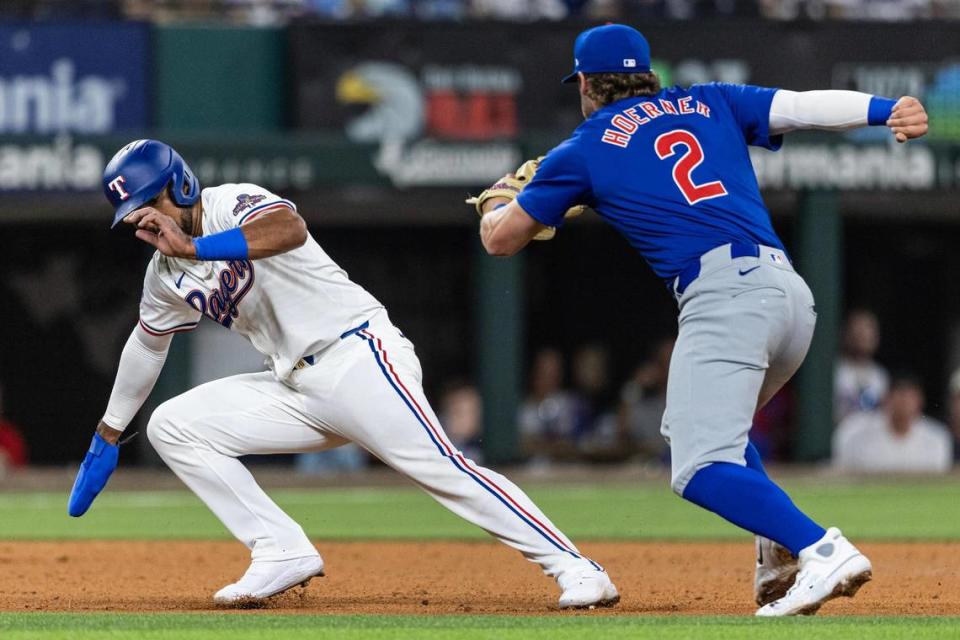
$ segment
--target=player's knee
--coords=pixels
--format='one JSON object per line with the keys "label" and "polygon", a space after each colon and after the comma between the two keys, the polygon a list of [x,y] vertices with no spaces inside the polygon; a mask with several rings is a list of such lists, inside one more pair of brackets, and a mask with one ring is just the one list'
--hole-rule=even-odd
{"label": "player's knee", "polygon": [[684,493],[689,482],[699,469],[710,464],[709,460],[692,464],[684,465],[681,467],[673,469],[671,481],[671,488],[675,494],[684,499]]}
{"label": "player's knee", "polygon": [[174,398],[163,403],[153,411],[147,425],[147,437],[155,449],[159,450],[177,443],[181,438],[181,432],[179,426],[181,422],[181,413]]}
{"label": "player's knee", "polygon": [[675,475],[671,480],[671,488],[674,493],[679,496],[683,498],[683,492],[686,486],[687,481],[677,478]]}
{"label": "player's knee", "polygon": [[675,462],[672,468],[671,487],[676,494],[683,497],[688,484],[699,471],[713,465],[720,463],[727,463],[745,466],[744,450],[747,442],[738,442],[729,446],[712,448],[704,451],[682,456],[679,463]]}

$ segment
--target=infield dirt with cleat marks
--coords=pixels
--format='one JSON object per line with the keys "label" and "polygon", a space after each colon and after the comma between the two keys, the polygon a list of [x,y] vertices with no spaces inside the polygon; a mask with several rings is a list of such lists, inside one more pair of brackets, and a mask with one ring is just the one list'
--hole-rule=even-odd
{"label": "infield dirt with cleat marks", "polygon": [[[329,542],[316,543],[326,563],[327,578],[316,578],[306,589],[296,588],[257,610],[275,613],[498,614],[540,615],[557,610],[558,590],[554,582],[514,551],[493,542]],[[248,563],[247,551],[235,541],[91,542],[0,542],[0,611],[198,611],[215,609],[210,597],[217,589],[241,576]],[[597,542],[581,544],[581,550],[605,566],[620,589],[623,601],[615,608],[587,612],[581,615],[668,614],[752,614],[753,545],[747,541],[740,543]],[[858,545],[874,562],[874,579],[853,599],[842,599],[826,604],[819,615],[940,615],[960,612],[960,543],[883,543]]]}

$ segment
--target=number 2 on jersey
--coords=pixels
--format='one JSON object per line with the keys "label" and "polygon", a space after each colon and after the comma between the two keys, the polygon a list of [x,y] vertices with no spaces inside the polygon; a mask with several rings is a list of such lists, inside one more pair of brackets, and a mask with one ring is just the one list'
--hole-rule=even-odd
{"label": "number 2 on jersey", "polygon": [[692,173],[703,161],[705,157],[701,144],[694,134],[686,130],[676,129],[660,135],[655,139],[654,148],[661,161],[676,155],[678,146],[686,147],[686,151],[681,155],[673,167],[672,172],[674,181],[685,198],[689,205],[693,205],[701,201],[727,195],[727,191],[722,182],[718,180],[702,184],[694,184],[692,177]]}

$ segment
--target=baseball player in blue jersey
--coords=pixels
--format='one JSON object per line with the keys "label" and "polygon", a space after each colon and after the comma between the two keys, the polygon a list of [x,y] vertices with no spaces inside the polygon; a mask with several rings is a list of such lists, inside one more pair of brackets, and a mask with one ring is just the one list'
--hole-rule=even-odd
{"label": "baseball player in blue jersey", "polygon": [[671,363],[662,432],[672,447],[672,489],[684,498],[757,535],[758,554],[755,589],[759,616],[812,614],[833,597],[853,595],[872,575],[872,564],[835,528],[825,529],[804,514],[767,475],[748,436],[754,414],[792,377],[807,353],[816,320],[812,293],[795,270],[772,226],[748,155],[748,144],[778,150],[785,132],[802,129],[843,130],[870,125],[887,126],[899,143],[922,136],[927,131],[927,116],[919,101],[909,96],[895,100],[849,91],[794,91],[719,83],[662,89],[650,66],[649,45],[633,27],[612,24],[584,31],[576,40],[574,72],[563,80],[578,83],[585,122],[540,162],[530,161],[473,200],[481,216],[481,239],[489,254],[511,256],[536,237],[546,240],[565,219],[587,204],[625,236],[667,285],[679,306],[679,334]]}

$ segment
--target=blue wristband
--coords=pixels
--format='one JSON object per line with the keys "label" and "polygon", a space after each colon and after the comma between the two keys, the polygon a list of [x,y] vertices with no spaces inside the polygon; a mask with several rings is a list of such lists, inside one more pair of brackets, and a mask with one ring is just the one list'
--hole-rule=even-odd
{"label": "blue wristband", "polygon": [[897,101],[890,99],[877,96],[873,96],[869,102],[868,111],[868,125],[873,126],[885,125],[887,121],[890,117],[893,109]]}
{"label": "blue wristband", "polygon": [[248,245],[242,230],[239,228],[235,228],[208,236],[199,237],[194,240],[196,259],[201,261],[224,260],[242,260],[248,258]]}

